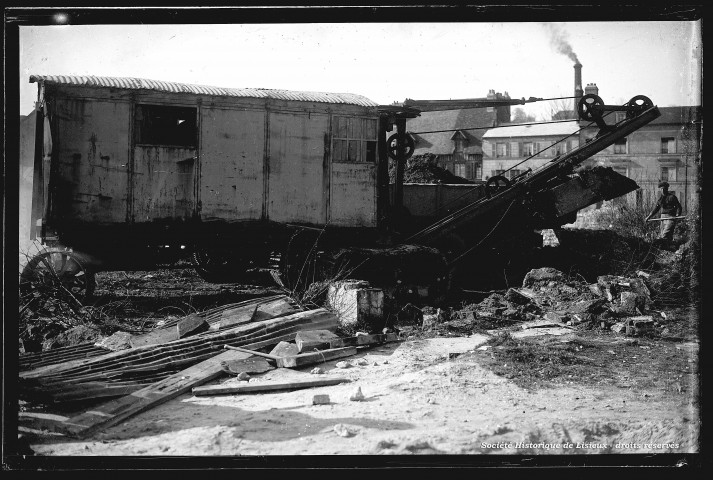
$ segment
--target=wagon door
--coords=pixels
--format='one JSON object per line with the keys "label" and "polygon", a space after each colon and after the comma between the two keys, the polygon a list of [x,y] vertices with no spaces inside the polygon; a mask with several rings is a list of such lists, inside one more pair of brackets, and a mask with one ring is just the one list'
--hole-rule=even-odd
{"label": "wagon door", "polygon": [[283,113],[270,113],[269,122],[269,173],[267,210],[269,219],[279,222],[290,222],[323,225],[327,222],[327,195],[325,173],[327,169],[325,144],[329,138],[329,118],[327,114]]}
{"label": "wagon door", "polygon": [[195,212],[195,172],[197,156],[197,109],[192,107],[162,106],[140,104],[136,106],[133,191],[133,218],[135,222],[145,222],[157,220],[180,220],[192,217]]}
{"label": "wagon door", "polygon": [[333,116],[332,164],[330,188],[330,224],[334,226],[357,227],[372,227],[376,225],[376,176],[377,120],[372,118]]}

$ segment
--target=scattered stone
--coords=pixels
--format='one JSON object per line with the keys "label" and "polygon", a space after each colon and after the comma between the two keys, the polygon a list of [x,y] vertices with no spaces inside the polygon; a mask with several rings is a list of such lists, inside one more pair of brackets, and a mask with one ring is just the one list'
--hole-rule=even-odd
{"label": "scattered stone", "polygon": [[311,370],[312,375],[313,374],[323,374],[324,372],[324,370],[323,369],[319,367],[316,367]]}
{"label": "scattered stone", "polygon": [[356,431],[343,424],[336,424],[333,429],[335,433],[342,437],[351,437],[355,435],[356,435]]}
{"label": "scattered stone", "polygon": [[565,275],[560,271],[550,267],[544,267],[537,269],[533,269],[525,275],[523,282],[523,287],[533,287],[535,284],[553,281],[562,281]]}
{"label": "scattered stone", "polygon": [[249,374],[245,372],[242,372],[237,375],[237,379],[241,381],[249,381],[250,377],[250,375]]}
{"label": "scattered stone", "polygon": [[387,440],[382,440],[377,443],[376,449],[393,449],[397,444],[391,441]]}
{"label": "scattered stone", "polygon": [[328,404],[330,403],[330,399],[329,395],[325,394],[316,394],[318,395],[314,395],[312,401],[313,405],[319,405]]}
{"label": "scattered stone", "polygon": [[560,323],[564,323],[567,321],[567,317],[564,315],[559,314],[555,312],[547,312],[544,316],[543,318],[548,322],[555,323],[555,324]]}
{"label": "scattered stone", "polygon": [[531,302],[530,298],[519,291],[513,288],[509,288],[505,295],[506,300],[512,303],[519,305],[525,305]]}
{"label": "scattered stone", "polygon": [[299,353],[297,344],[281,341],[271,350],[270,355],[278,356],[283,357],[294,356]]}
{"label": "scattered stone", "polygon": [[642,312],[638,309],[638,305],[642,303],[639,299],[639,295],[633,292],[628,291],[624,291],[620,293],[620,304],[618,308],[618,312],[623,314],[634,315],[639,314]]}
{"label": "scattered stone", "polygon": [[178,338],[183,338],[201,333],[209,330],[210,324],[202,317],[196,314],[190,314],[179,321],[176,327],[177,329]]}
{"label": "scattered stone", "polygon": [[611,330],[615,332],[616,333],[621,333],[626,331],[626,324],[623,322],[619,322],[613,325],[612,324]]}
{"label": "scattered stone", "polygon": [[355,391],[350,395],[349,400],[354,401],[361,401],[365,399],[360,387],[357,387],[356,391]]}
{"label": "scattered stone", "polygon": [[604,293],[602,289],[597,283],[588,285],[590,292],[594,294],[599,297],[605,296],[604,295]]}
{"label": "scattered stone", "polygon": [[639,336],[646,333],[651,332],[654,328],[654,322],[651,316],[639,316],[627,319],[626,324],[626,331],[627,335],[635,336]]}
{"label": "scattered stone", "polygon": [[102,337],[98,329],[85,325],[79,325],[68,329],[56,336],[48,339],[43,342],[43,350],[45,350],[76,345],[90,341],[96,341]]}
{"label": "scattered stone", "polygon": [[429,330],[433,328],[438,325],[438,314],[425,314],[424,313],[422,322],[422,326],[421,326],[423,330]]}
{"label": "scattered stone", "polygon": [[600,299],[587,300],[583,300],[575,303],[568,308],[568,313],[578,314],[591,313],[598,313],[602,311],[606,301],[600,298]]}
{"label": "scattered stone", "polygon": [[568,285],[564,285],[560,287],[561,292],[571,295],[574,295],[578,293],[578,290],[575,288]]}
{"label": "scattered stone", "polygon": [[389,364],[389,361],[387,360],[385,360],[382,362],[384,365]]}
{"label": "scattered stone", "polygon": [[356,361],[357,365],[364,366],[368,365],[369,363],[365,358],[361,358]]}
{"label": "scattered stone", "polygon": [[102,347],[114,351],[122,350],[131,348],[130,338],[131,340],[131,334],[127,332],[122,332],[120,331],[93,344],[98,347]]}
{"label": "scattered stone", "polygon": [[350,368],[351,366],[352,365],[348,362],[344,361],[340,361],[335,364],[336,367],[342,369]]}

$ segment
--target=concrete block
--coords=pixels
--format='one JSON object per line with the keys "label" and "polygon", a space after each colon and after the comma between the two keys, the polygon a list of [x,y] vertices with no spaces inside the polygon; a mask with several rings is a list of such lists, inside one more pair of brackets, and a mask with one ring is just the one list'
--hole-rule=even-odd
{"label": "concrete block", "polygon": [[350,327],[366,325],[373,329],[378,330],[383,327],[384,319],[384,293],[382,289],[368,287],[368,283],[361,281],[341,281],[330,285],[327,294],[327,306],[335,312],[342,326]]}
{"label": "concrete block", "polygon": [[330,399],[329,395],[325,394],[318,394],[313,396],[312,403],[314,405],[319,405],[328,404],[330,403]]}
{"label": "concrete block", "polygon": [[330,341],[340,338],[337,335],[327,330],[313,330],[311,331],[301,331],[296,334],[295,343],[300,353],[316,350],[322,350],[331,348],[330,345]]}
{"label": "concrete block", "polygon": [[637,306],[639,297],[636,293],[628,291],[620,292],[620,304],[618,310],[621,313],[625,314],[634,315],[641,312],[637,312]]}
{"label": "concrete block", "polygon": [[270,355],[278,356],[283,357],[288,357],[296,355],[299,353],[298,348],[296,344],[287,342],[281,341],[271,350]]}

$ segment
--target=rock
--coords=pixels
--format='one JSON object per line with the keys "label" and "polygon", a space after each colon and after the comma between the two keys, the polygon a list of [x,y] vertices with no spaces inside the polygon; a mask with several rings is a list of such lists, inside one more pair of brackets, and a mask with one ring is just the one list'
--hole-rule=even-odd
{"label": "rock", "polygon": [[537,269],[533,269],[525,275],[522,287],[532,287],[534,284],[554,281],[558,282],[564,280],[564,274],[560,271],[550,267],[545,267]]}
{"label": "rock", "polygon": [[43,342],[43,350],[47,350],[55,348],[77,345],[91,341],[95,341],[101,338],[100,332],[95,328],[85,325],[78,325],[62,332],[53,338],[49,338]]}
{"label": "rock", "polygon": [[95,346],[100,347],[106,348],[110,350],[115,351],[131,348],[130,338],[131,340],[131,334],[127,332],[116,332],[116,333],[99,341],[94,344]]}
{"label": "rock", "polygon": [[615,332],[616,333],[621,333],[625,332],[626,328],[626,324],[623,322],[619,322],[613,325],[612,324],[611,330]]}
{"label": "rock", "polygon": [[338,368],[343,369],[350,368],[351,366],[352,365],[348,362],[344,361],[339,361],[341,362],[337,362],[335,366]]}
{"label": "rock", "polygon": [[299,352],[297,344],[281,341],[271,350],[270,355],[285,357],[297,355]]}
{"label": "rock", "polygon": [[567,313],[570,314],[598,313],[602,311],[603,307],[607,302],[603,299],[595,299],[591,300],[586,300],[580,301],[574,304],[569,306]]}
{"label": "rock", "polygon": [[433,328],[438,325],[438,314],[424,314],[423,317],[422,324],[421,328],[424,330],[429,330]]}
{"label": "rock", "polygon": [[590,292],[600,297],[604,296],[604,293],[602,289],[597,283],[588,285]]}
{"label": "rock", "polygon": [[360,387],[357,387],[356,391],[355,391],[350,395],[349,399],[352,401],[361,401],[365,399]]}
{"label": "rock", "polygon": [[318,350],[322,350],[330,348],[330,341],[340,338],[337,335],[330,331],[326,330],[312,330],[308,331],[298,331],[295,337],[295,343],[297,346],[299,354],[300,353],[317,349]]}
{"label": "rock", "polygon": [[237,379],[241,381],[247,381],[250,379],[250,375],[249,374],[245,372],[242,372],[238,374]]}
{"label": "rock", "polygon": [[202,317],[196,314],[190,314],[179,321],[176,327],[177,329],[178,338],[183,338],[197,334],[209,330],[210,324]]}
{"label": "rock", "polygon": [[369,364],[369,363],[366,359],[362,358],[356,361],[357,364],[361,366],[365,366]]}
{"label": "rock", "polygon": [[559,314],[551,311],[546,313],[545,314],[543,318],[547,321],[553,323],[564,323],[567,321],[567,317],[564,315]]}
{"label": "rock", "polygon": [[357,432],[343,424],[336,424],[333,429],[335,433],[342,437],[351,437],[357,434],[355,433]]}
{"label": "rock", "polygon": [[633,292],[625,291],[620,293],[620,304],[618,307],[618,312],[623,314],[634,315],[642,312],[638,310],[637,306],[643,302],[639,300],[639,295]]}
{"label": "rock", "polygon": [[323,374],[324,372],[324,370],[323,369],[319,367],[316,367],[312,369],[310,373],[315,374]]}
{"label": "rock", "polygon": [[525,305],[531,302],[531,299],[527,296],[523,294],[519,291],[513,288],[509,288],[505,295],[506,300],[517,305]]}
{"label": "rock", "polygon": [[330,403],[330,399],[329,395],[325,394],[318,394],[313,396],[312,403],[314,405],[319,405],[328,404]]}
{"label": "rock", "polygon": [[654,322],[652,316],[639,316],[628,318],[626,322],[627,330],[627,335],[638,336],[643,334],[648,333],[654,330]]}

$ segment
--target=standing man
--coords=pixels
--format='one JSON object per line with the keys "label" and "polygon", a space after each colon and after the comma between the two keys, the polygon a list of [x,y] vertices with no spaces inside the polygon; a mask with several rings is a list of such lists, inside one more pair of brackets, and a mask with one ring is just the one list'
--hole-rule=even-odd
{"label": "standing man", "polygon": [[[682,209],[681,205],[674,193],[668,191],[669,185],[667,181],[661,181],[658,185],[661,195],[656,205],[653,210],[646,219],[648,222],[660,209],[662,219],[681,215]],[[672,242],[676,220],[662,220],[661,223],[660,239],[664,240],[668,243]]]}

